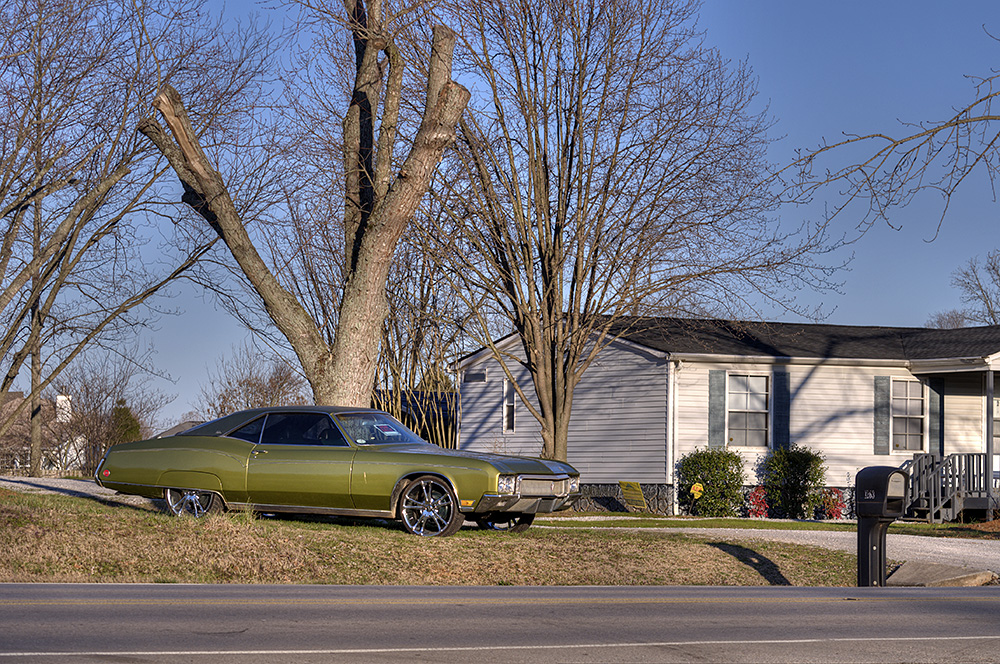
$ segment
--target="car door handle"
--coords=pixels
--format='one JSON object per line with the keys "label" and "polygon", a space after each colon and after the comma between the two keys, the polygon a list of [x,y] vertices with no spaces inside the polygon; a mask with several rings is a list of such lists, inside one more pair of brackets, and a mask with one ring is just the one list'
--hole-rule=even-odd
{"label": "car door handle", "polygon": [[267,454],[269,450],[253,450],[252,455],[256,457],[257,456],[263,454]]}

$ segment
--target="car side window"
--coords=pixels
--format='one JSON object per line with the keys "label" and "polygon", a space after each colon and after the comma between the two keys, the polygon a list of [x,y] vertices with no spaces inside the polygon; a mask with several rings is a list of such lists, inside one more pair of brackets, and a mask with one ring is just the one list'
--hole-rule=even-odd
{"label": "car side window", "polygon": [[269,413],[261,437],[261,444],[285,444],[308,445],[348,446],[348,442],[326,413]]}
{"label": "car side window", "polygon": [[356,413],[338,413],[336,418],[350,437],[362,445],[384,443],[400,443],[425,442],[399,422],[387,414],[375,411],[364,411]]}
{"label": "car side window", "polygon": [[265,418],[260,417],[245,425],[239,429],[229,434],[229,437],[236,438],[252,443],[257,444],[260,440],[262,430]]}

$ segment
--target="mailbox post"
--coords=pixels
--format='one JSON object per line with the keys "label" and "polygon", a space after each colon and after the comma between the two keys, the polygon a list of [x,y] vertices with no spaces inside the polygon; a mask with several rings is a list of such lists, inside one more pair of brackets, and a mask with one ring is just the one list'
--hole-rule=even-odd
{"label": "mailbox post", "polygon": [[903,515],[908,474],[898,468],[886,466],[874,466],[861,469],[856,476],[855,505],[858,522],[857,530],[858,538],[857,583],[858,587],[875,586],[884,586],[886,581],[886,535],[889,524]]}

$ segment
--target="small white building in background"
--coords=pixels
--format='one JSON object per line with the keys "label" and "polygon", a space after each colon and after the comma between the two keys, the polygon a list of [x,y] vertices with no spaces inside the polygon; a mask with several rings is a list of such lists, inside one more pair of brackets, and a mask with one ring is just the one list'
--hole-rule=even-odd
{"label": "small white building in background", "polygon": [[[1000,367],[1000,325],[948,330],[659,318],[623,320],[615,340],[604,348],[575,391],[568,446],[568,461],[580,470],[583,484],[612,486],[623,480],[658,486],[663,503],[672,503],[675,466],[680,458],[700,447],[728,447],[742,455],[749,484],[757,484],[756,464],[768,451],[796,444],[814,449],[826,458],[828,486],[848,487],[859,469],[871,465],[899,466],[917,454],[947,455],[996,451],[989,438],[1000,434],[1000,403],[995,403],[994,370]],[[497,360],[485,348],[457,362],[462,407],[459,449],[537,456],[541,449],[540,427],[516,395]],[[534,393],[527,370],[512,363],[513,377],[529,396]],[[518,336],[512,335],[499,342],[508,351],[523,357]]]}

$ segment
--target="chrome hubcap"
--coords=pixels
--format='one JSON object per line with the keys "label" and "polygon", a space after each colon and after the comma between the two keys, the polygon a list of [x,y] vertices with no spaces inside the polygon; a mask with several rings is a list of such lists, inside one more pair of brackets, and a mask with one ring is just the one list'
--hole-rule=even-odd
{"label": "chrome hubcap", "polygon": [[440,533],[446,528],[451,518],[455,506],[448,491],[443,486],[436,482],[425,480],[409,488],[404,496],[402,508],[402,513],[405,523],[412,532],[418,535],[434,536]]}
{"label": "chrome hubcap", "polygon": [[206,506],[211,499],[211,495],[192,490],[168,490],[167,499],[169,507],[172,513],[178,516],[185,514],[189,514],[197,518],[204,516],[206,512]]}

